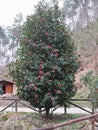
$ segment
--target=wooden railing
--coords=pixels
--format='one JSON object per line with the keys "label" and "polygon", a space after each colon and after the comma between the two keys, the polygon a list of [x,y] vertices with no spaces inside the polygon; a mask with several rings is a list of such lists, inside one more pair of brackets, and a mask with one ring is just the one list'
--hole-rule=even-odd
{"label": "wooden railing", "polygon": [[87,130],[88,126],[91,125],[91,130],[95,130],[95,125],[96,117],[98,117],[98,113],[96,113],[89,116],[86,116],[79,118],[74,119],[63,123],[57,124],[51,127],[43,128],[36,128],[31,130],[52,130],[62,127],[69,125],[73,125],[71,124],[76,123],[87,120],[91,120],[88,122],[87,123],[84,127],[84,128],[81,129],[83,130]]}
{"label": "wooden railing", "polygon": [[1,112],[2,112],[8,108],[12,106],[13,107],[14,105],[15,109],[15,112],[18,112],[18,104],[20,104],[24,106],[33,110],[34,111],[35,111],[39,112],[40,111],[34,108],[30,105],[26,104],[28,103],[22,103],[24,102],[17,97],[12,97],[14,98],[3,98],[1,99],[2,101],[7,100],[8,101],[12,101],[12,102],[1,110],[0,111]]}
{"label": "wooden railing", "polygon": [[[72,102],[75,101],[82,101],[80,102],[85,101],[90,101],[90,99],[70,99],[72,100],[68,101],[68,103],[86,112],[90,114],[90,115],[75,119],[62,123],[54,125],[55,126],[44,128],[37,128],[32,130],[53,130],[57,128],[62,127],[73,124],[74,123],[80,122],[83,121],[88,120],[88,121],[82,130],[87,130],[87,129],[91,124],[91,130],[95,130],[96,124],[95,126],[95,122],[98,122],[97,116],[98,118],[98,113],[96,112],[95,114],[94,110],[94,106],[92,103],[92,106],[91,111],[89,111],[82,107]],[[21,101],[18,97],[13,97],[15,98],[2,98],[2,101],[7,100],[11,100],[12,102],[4,108],[1,110],[0,111],[1,112],[2,112],[8,108],[9,107],[13,105],[14,103],[15,111],[16,112],[18,112],[18,105],[19,103],[26,107],[27,107],[33,110],[34,111],[38,112],[40,111],[27,104]]]}

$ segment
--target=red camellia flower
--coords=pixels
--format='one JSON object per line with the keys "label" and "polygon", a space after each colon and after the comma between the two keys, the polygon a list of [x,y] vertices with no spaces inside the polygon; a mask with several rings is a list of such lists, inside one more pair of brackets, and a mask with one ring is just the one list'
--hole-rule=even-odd
{"label": "red camellia flower", "polygon": [[60,84],[56,85],[59,87],[62,85]]}
{"label": "red camellia flower", "polygon": [[40,75],[39,74],[38,79],[41,79],[43,77]]}
{"label": "red camellia flower", "polygon": [[82,71],[84,71],[84,68],[79,69]]}
{"label": "red camellia flower", "polygon": [[52,48],[52,46],[48,45],[48,48]]}
{"label": "red camellia flower", "polygon": [[57,49],[55,49],[54,48],[53,53],[57,53]]}
{"label": "red camellia flower", "polygon": [[40,70],[42,70],[42,66],[40,64],[39,69]]}
{"label": "red camellia flower", "polygon": [[57,53],[55,53],[55,57],[58,57],[60,55]]}
{"label": "red camellia flower", "polygon": [[45,33],[47,37],[48,33],[48,32]]}
{"label": "red camellia flower", "polygon": [[55,92],[62,93],[60,92],[62,91],[58,90]]}
{"label": "red camellia flower", "polygon": [[39,71],[39,75],[43,75],[45,73],[43,71]]}

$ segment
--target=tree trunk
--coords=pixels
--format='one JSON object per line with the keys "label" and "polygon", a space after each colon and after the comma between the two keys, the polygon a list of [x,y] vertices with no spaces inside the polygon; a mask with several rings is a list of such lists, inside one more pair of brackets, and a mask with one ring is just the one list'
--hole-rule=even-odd
{"label": "tree trunk", "polygon": [[67,112],[67,108],[65,104],[64,106],[64,114],[68,113]]}
{"label": "tree trunk", "polygon": [[39,114],[41,114],[41,108],[39,108]]}
{"label": "tree trunk", "polygon": [[46,116],[48,117],[49,116],[50,108],[46,108]]}

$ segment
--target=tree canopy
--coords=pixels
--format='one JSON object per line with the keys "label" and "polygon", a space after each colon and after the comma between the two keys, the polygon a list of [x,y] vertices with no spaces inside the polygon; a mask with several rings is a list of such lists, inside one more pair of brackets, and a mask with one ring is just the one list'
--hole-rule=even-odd
{"label": "tree canopy", "polygon": [[23,100],[29,101],[31,105],[37,108],[42,109],[40,108],[45,108],[46,112],[46,114],[49,113],[50,108],[54,107],[57,105],[64,105],[65,102],[73,96],[75,95],[76,89],[75,84],[74,86],[75,77],[75,73],[76,73],[79,66],[79,65],[76,54],[75,53],[75,48],[73,40],[71,38],[71,34],[66,27],[63,17],[62,17],[58,7],[57,3],[50,4],[52,5],[50,6],[43,2],[40,2],[36,7],[35,13],[32,15],[28,16],[26,21],[23,26],[20,49],[18,51],[17,61],[16,62],[11,64],[10,67],[10,71],[18,87],[18,93],[19,97],[25,99]]}

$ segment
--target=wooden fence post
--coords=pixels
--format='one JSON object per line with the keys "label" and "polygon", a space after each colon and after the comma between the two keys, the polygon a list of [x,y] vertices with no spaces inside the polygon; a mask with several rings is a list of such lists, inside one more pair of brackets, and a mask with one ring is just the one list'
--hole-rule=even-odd
{"label": "wooden fence post", "polygon": [[95,121],[96,120],[92,119],[92,127],[91,125],[92,129],[93,130],[95,130]]}
{"label": "wooden fence post", "polygon": [[16,98],[15,107],[15,112],[18,112],[18,100]]}
{"label": "wooden fence post", "polygon": [[[92,130],[95,130],[95,119],[93,118],[91,122],[93,123],[91,123],[92,125],[91,126]],[[94,107],[95,105],[93,101],[92,102],[92,114],[96,113],[95,112],[95,108]]]}

